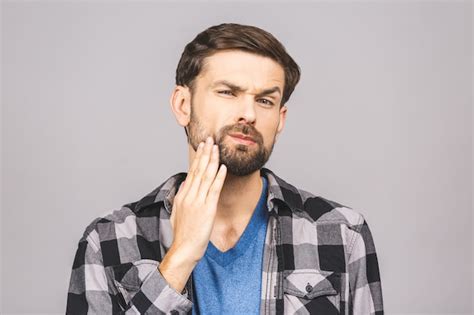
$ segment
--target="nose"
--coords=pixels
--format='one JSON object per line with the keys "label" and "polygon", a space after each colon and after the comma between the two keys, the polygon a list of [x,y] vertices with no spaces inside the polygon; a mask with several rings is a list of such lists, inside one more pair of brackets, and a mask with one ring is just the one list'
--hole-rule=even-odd
{"label": "nose", "polygon": [[253,96],[249,96],[248,98],[243,98],[243,99],[240,105],[240,109],[239,113],[238,122],[241,123],[245,121],[249,124],[255,124],[256,117],[255,106],[255,102]]}

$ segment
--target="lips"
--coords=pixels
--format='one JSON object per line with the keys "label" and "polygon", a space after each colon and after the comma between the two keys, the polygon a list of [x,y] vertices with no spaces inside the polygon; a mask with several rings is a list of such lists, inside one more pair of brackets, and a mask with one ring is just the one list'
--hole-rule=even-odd
{"label": "lips", "polygon": [[231,136],[242,139],[255,142],[254,138],[241,134],[230,134],[230,136]]}

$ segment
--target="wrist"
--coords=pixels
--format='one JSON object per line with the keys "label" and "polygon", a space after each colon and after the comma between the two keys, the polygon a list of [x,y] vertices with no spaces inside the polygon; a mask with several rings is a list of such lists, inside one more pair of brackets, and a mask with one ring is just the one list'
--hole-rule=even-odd
{"label": "wrist", "polygon": [[171,287],[182,294],[185,287],[187,281],[194,268],[198,261],[189,258],[189,255],[185,255],[184,251],[179,251],[174,248],[170,248],[170,249],[163,258],[161,262],[158,267],[159,271],[166,280]]}

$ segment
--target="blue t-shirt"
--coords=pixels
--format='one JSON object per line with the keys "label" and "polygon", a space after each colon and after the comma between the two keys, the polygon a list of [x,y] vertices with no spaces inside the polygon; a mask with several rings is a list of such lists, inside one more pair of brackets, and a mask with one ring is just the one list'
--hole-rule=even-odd
{"label": "blue t-shirt", "polygon": [[193,295],[194,304],[192,314],[259,314],[260,309],[261,291],[262,262],[266,230],[268,221],[267,196],[267,179],[262,176],[263,186],[261,196],[248,224],[235,246],[223,253],[209,241],[205,254],[195,267],[192,274],[194,286]]}

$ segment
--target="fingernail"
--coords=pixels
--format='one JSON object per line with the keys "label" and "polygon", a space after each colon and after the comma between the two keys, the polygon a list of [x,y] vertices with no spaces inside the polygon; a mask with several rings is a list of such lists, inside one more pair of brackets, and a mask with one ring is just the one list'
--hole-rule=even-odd
{"label": "fingernail", "polygon": [[210,136],[206,139],[206,142],[210,144],[212,139]]}

